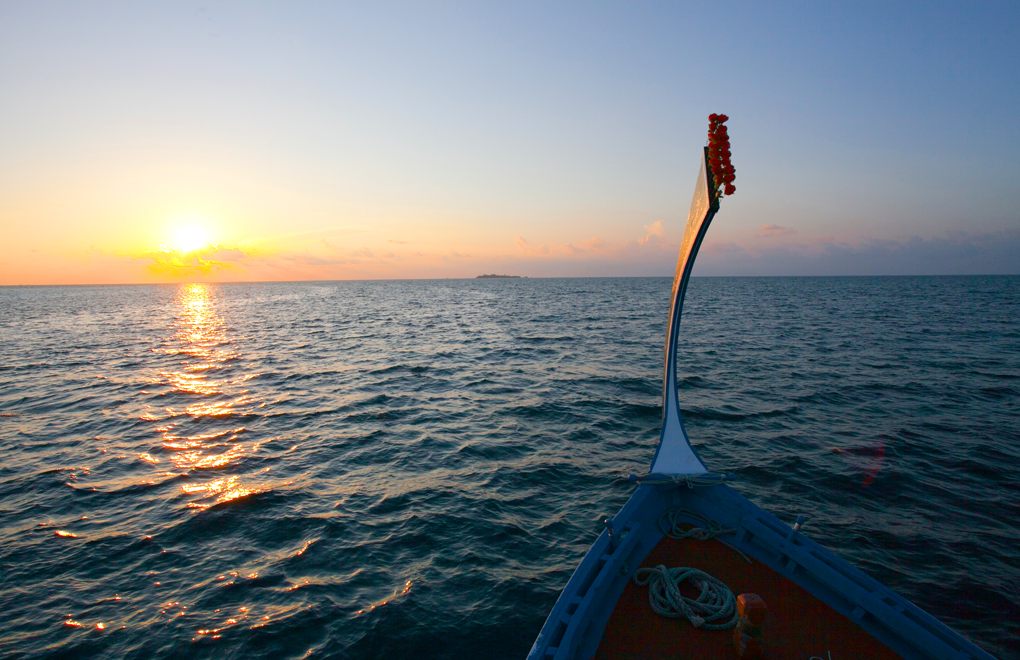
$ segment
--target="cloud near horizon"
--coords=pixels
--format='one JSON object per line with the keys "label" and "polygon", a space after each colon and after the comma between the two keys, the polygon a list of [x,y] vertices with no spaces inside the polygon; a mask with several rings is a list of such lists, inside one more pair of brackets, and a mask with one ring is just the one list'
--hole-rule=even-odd
{"label": "cloud near horizon", "polygon": [[915,236],[898,239],[863,239],[856,243],[823,239],[811,242],[744,247],[734,243],[705,242],[695,267],[694,275],[738,276],[939,275],[997,274],[1020,274],[1020,228],[986,233],[951,232],[927,239]]}
{"label": "cloud near horizon", "polygon": [[[38,252],[26,256],[37,270],[45,271],[49,279],[37,281],[7,280],[8,284],[117,283],[205,281],[277,281],[353,279],[469,278],[488,271],[539,277],[637,276],[672,276],[680,244],[666,236],[660,221],[645,226],[645,236],[619,243],[595,237],[570,243],[541,245],[517,236],[512,249],[496,251],[453,249],[431,252],[392,246],[394,251],[379,248],[339,246],[320,235],[288,242],[285,247],[271,248],[266,244],[210,245],[188,253],[167,249],[128,254],[106,252],[94,246],[72,258]],[[1020,228],[980,234],[956,232],[925,239],[915,236],[895,240],[866,238],[856,242],[819,239],[814,241],[784,242],[753,235],[747,243],[705,241],[693,273],[697,276],[766,276],[1020,274]]]}
{"label": "cloud near horizon", "polygon": [[[295,268],[313,278],[470,277],[489,267],[535,276],[672,275],[681,243],[666,236],[661,220],[645,226],[645,236],[620,243],[607,241],[597,236],[562,244],[534,244],[519,236],[515,240],[516,252],[506,253],[450,250],[439,253],[406,253],[382,252],[365,247],[343,248],[329,244],[325,254],[309,250],[265,252],[217,247],[197,256],[199,264],[210,270],[242,267],[252,274],[271,272],[277,277],[290,278],[284,271]],[[797,242],[783,241],[795,231],[774,224],[764,241],[753,241],[745,245],[706,242],[697,263],[695,275],[801,275],[911,275],[1020,273],[1020,229],[978,234],[955,232],[926,239],[916,236],[893,239],[863,238],[855,242],[824,239]]]}
{"label": "cloud near horizon", "polygon": [[660,220],[648,225],[643,225],[647,235],[642,241],[646,241],[651,236],[664,237],[665,233],[662,221]]}
{"label": "cloud near horizon", "polygon": [[[610,275],[621,267],[669,262],[675,259],[680,245],[666,239],[662,220],[644,226],[646,236],[621,243],[611,243],[598,237],[562,244],[538,245],[518,236],[515,241],[516,251],[509,253],[468,251],[457,249],[429,253],[420,251],[398,253],[366,247],[344,247],[334,243],[322,232],[284,235],[274,248],[272,239],[242,242],[234,246],[211,245],[189,252],[167,249],[128,255],[110,255],[99,250],[90,256],[93,262],[122,266],[143,264],[147,281],[179,281],[201,279],[212,281],[472,277],[490,267],[533,275]],[[408,242],[390,239],[387,242],[397,249]]]}
{"label": "cloud near horizon", "polygon": [[515,239],[515,245],[525,257],[533,259],[574,260],[603,260],[629,262],[640,260],[659,260],[666,257],[671,253],[678,254],[679,244],[666,239],[662,221],[657,221],[644,227],[646,235],[639,239],[626,241],[622,243],[610,243],[597,236],[582,241],[553,245],[534,245],[519,235]]}
{"label": "cloud near horizon", "polygon": [[775,224],[767,224],[760,227],[758,231],[759,236],[769,238],[785,236],[795,233],[795,230],[791,228],[785,227]]}
{"label": "cloud near horizon", "polygon": [[178,278],[201,274],[207,275],[215,271],[229,269],[251,257],[238,248],[225,248],[220,245],[209,245],[205,248],[185,253],[174,249],[147,252],[142,257],[152,260],[147,265],[148,271],[157,276],[167,276],[173,278]]}

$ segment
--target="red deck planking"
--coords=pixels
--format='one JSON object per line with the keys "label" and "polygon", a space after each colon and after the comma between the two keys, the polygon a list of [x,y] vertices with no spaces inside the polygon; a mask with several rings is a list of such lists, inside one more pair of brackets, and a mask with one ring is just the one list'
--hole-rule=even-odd
{"label": "red deck planking", "polygon": [[[649,554],[641,566],[691,567],[699,569],[721,580],[736,594],[756,593],[766,602],[769,613],[764,632],[770,660],[808,660],[813,657],[830,660],[857,658],[898,660],[899,656],[875,640],[857,625],[760,562],[749,563],[734,550],[717,541],[677,540],[664,538]],[[697,629],[684,619],[669,619],[655,614],[649,607],[647,586],[638,586],[631,581],[624,590],[608,623],[595,656],[596,660],[651,659],[737,659],[732,640],[733,630],[709,631]]]}

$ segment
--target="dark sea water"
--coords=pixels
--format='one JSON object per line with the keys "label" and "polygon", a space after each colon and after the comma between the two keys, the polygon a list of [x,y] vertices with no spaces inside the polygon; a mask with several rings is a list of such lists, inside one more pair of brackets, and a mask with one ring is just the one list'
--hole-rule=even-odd
{"label": "dark sea water", "polygon": [[[616,512],[633,490],[625,475],[648,470],[660,422],[661,370],[669,278],[292,283],[288,284],[0,288],[0,656],[14,658],[523,658],[566,580],[600,530],[599,516]],[[681,401],[688,431],[710,470],[737,474],[736,489],[785,520],[808,514],[805,532],[1002,658],[1020,656],[1020,277],[710,278],[692,280],[681,332]]]}

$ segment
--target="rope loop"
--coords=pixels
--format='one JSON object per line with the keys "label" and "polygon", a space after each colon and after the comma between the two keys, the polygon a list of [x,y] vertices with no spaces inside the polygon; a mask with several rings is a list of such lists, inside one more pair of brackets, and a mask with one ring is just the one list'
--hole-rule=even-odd
{"label": "rope loop", "polygon": [[[736,530],[725,530],[718,522],[704,516],[698,512],[681,508],[675,508],[663,513],[658,522],[660,528],[666,536],[675,539],[694,538],[698,540],[708,540],[722,534],[735,533]],[[697,521],[695,523],[681,523],[681,518]],[[692,526],[688,529],[684,529],[681,524],[688,524]]]}
{"label": "rope loop", "polygon": [[[716,521],[709,518],[696,511],[679,507],[666,511],[657,522],[658,526],[665,536],[675,539],[692,538],[698,540],[705,541],[715,538],[740,554],[748,563],[752,563],[750,558],[738,548],[717,537],[724,534],[736,534],[736,529],[726,529]],[[691,525],[689,529],[684,529],[683,524]],[[692,522],[681,522],[681,519],[685,519]]]}
{"label": "rope loop", "polygon": [[[657,614],[670,618],[686,618],[695,627],[710,630],[722,630],[734,627],[738,620],[735,597],[732,592],[724,583],[698,569],[682,567],[670,568],[660,565],[654,568],[638,568],[632,580],[640,586],[649,585],[649,605]],[[693,599],[680,594],[680,585],[687,580],[701,593]]]}

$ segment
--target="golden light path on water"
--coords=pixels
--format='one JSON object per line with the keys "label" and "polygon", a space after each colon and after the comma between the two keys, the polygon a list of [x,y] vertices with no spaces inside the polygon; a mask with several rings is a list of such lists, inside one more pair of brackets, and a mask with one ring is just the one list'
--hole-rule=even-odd
{"label": "golden light path on water", "polygon": [[[189,499],[186,507],[199,511],[269,490],[275,485],[258,479],[270,472],[267,467],[252,474],[237,474],[243,462],[269,439],[247,443],[240,440],[248,430],[233,418],[238,414],[250,414],[267,404],[247,391],[245,383],[260,374],[237,371],[243,361],[234,338],[228,333],[225,322],[216,309],[214,292],[205,284],[187,284],[180,287],[174,300],[175,312],[171,326],[172,332],[160,350],[169,358],[179,360],[174,367],[159,371],[150,382],[175,403],[161,410],[150,410],[141,418],[156,422],[164,456],[177,471],[166,475],[187,475],[180,492]],[[201,615],[175,599],[160,603],[160,617],[197,617],[201,622],[192,641],[202,638],[220,639],[224,630],[240,624],[256,628],[267,625],[273,612],[280,613],[281,609],[270,607],[254,618],[249,606],[220,609]],[[240,579],[238,570],[231,570],[215,576],[214,582]],[[138,459],[157,464],[161,459],[147,453],[138,455]],[[245,576],[250,579],[258,578],[257,571]]]}
{"label": "golden light path on water", "polygon": [[[252,461],[263,446],[274,441],[277,437],[257,437],[262,427],[246,428],[244,421],[261,419],[268,405],[263,394],[252,394],[247,383],[260,376],[252,366],[256,362],[242,355],[243,338],[234,336],[217,306],[217,290],[204,284],[180,285],[170,301],[165,332],[160,345],[148,348],[159,358],[160,365],[145,378],[141,393],[150,402],[130,416],[152,423],[152,435],[140,439],[150,445],[112,457],[118,459],[136,458],[156,472],[143,473],[141,484],[154,485],[167,478],[180,485],[175,497],[191,515],[199,515],[212,506],[230,506],[240,499],[294,483],[269,481],[270,469]],[[163,622],[186,621],[193,640],[220,639],[225,630],[241,625],[255,630],[291,613],[297,606],[229,602],[220,606],[198,605],[189,590],[219,584],[229,587],[239,581],[257,580],[264,567],[289,556],[301,556],[316,539],[306,539],[298,546],[252,558],[241,565],[210,565],[211,573],[189,589],[165,580],[166,570],[147,570],[144,579],[158,594],[155,609]],[[112,611],[109,616],[94,611],[78,614],[65,614],[60,626],[100,631],[129,627]],[[139,484],[137,472],[127,477],[89,482],[91,490],[111,490]],[[54,529],[53,535],[66,544],[88,537],[71,529]],[[92,480],[88,467],[82,466],[69,474],[67,486],[82,487],[78,475]],[[284,581],[283,592],[310,585],[308,578]],[[145,541],[158,540],[159,530],[143,530]],[[122,598],[116,594],[100,601],[115,604]],[[80,521],[61,521],[60,525],[84,523],[90,516],[82,516]],[[98,435],[95,440],[110,440]],[[106,455],[106,446],[98,449]],[[50,521],[38,525],[50,527]]]}
{"label": "golden light path on water", "polygon": [[[163,419],[168,422],[158,428],[164,449],[174,467],[193,476],[206,471],[237,467],[248,454],[257,450],[259,442],[249,446],[239,440],[246,431],[245,426],[233,426],[231,416],[264,405],[244,388],[244,383],[259,374],[243,374],[230,378],[230,367],[240,363],[241,358],[221,316],[217,312],[210,287],[201,283],[181,286],[176,297],[177,314],[173,324],[174,334],[163,350],[167,355],[180,358],[179,368],[160,371],[155,381],[170,388],[169,395],[182,397],[188,402],[182,409],[172,406],[165,408],[165,415],[149,415],[150,420]],[[242,483],[243,476],[234,474],[182,484],[182,492],[195,498],[186,505],[197,510],[264,491],[269,485]],[[142,460],[156,461],[151,456],[141,455]]]}
{"label": "golden light path on water", "polygon": [[[179,368],[160,371],[156,383],[171,389],[166,395],[185,397],[190,401],[182,410],[172,407],[164,408],[165,415],[150,415],[153,421],[164,419],[167,423],[157,429],[161,435],[162,447],[177,470],[186,472],[191,477],[213,473],[212,477],[181,484],[182,494],[193,498],[186,506],[201,510],[265,491],[279,485],[254,480],[270,471],[267,467],[254,475],[222,474],[239,466],[266,441],[245,443],[239,440],[247,430],[244,426],[233,426],[231,417],[238,413],[247,414],[267,405],[245,388],[245,383],[260,374],[235,372],[243,360],[215,307],[213,291],[204,284],[189,284],[181,287],[175,300],[178,310],[174,323],[174,335],[163,349],[168,356],[180,358]],[[283,615],[284,608],[266,607],[256,616],[248,605],[236,609],[214,609],[211,618],[224,617],[217,625],[200,627],[193,639],[221,639],[223,632],[236,625],[245,625],[253,629],[265,626],[276,615]],[[356,613],[361,616],[409,593],[413,580],[406,580],[392,595],[377,601]],[[168,601],[161,606],[160,614],[171,618],[195,615],[178,601]],[[243,574],[235,569],[216,575],[216,582],[258,578],[258,571]],[[305,578],[284,587],[283,591],[293,591],[311,583]],[[294,556],[302,556],[314,541],[307,539]],[[138,457],[154,463],[159,460],[146,454]]]}

